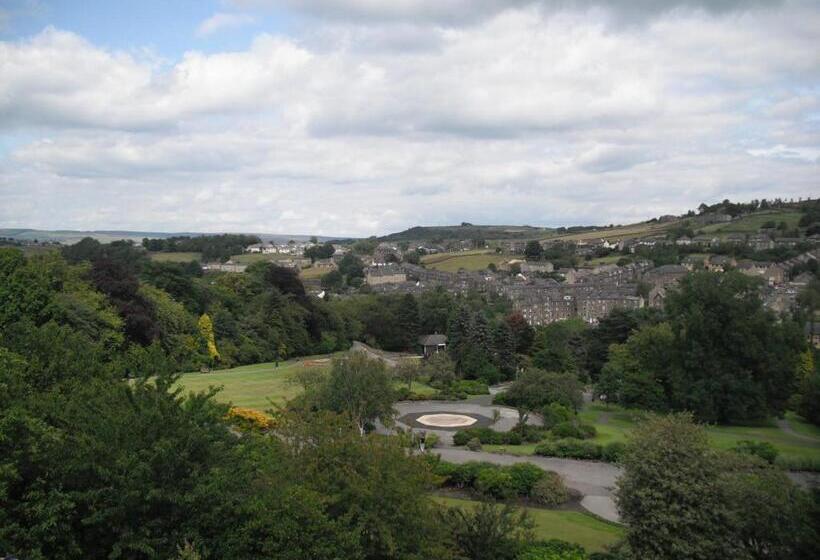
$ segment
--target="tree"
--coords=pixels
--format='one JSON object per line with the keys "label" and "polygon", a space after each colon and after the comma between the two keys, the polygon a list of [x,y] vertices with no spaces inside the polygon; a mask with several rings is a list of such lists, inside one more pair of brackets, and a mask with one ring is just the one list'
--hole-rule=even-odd
{"label": "tree", "polygon": [[449,386],[452,382],[456,380],[455,365],[446,352],[438,352],[423,361],[422,370],[425,375],[429,376],[431,383],[444,387]]}
{"label": "tree", "polygon": [[408,293],[403,296],[399,302],[396,317],[399,329],[401,330],[404,350],[409,350],[415,348],[420,333],[419,328],[420,321],[418,305],[414,295]]}
{"label": "tree", "polygon": [[508,504],[500,505],[483,502],[471,510],[452,508],[446,511],[445,523],[450,529],[456,544],[466,559],[473,560],[513,560],[533,538],[532,531],[534,524],[524,509],[519,510]]}
{"label": "tree", "polygon": [[507,316],[505,320],[510,328],[515,342],[515,352],[522,354],[527,354],[534,340],[535,332],[520,312],[514,312]]}
{"label": "tree", "polygon": [[782,413],[793,390],[797,362],[804,345],[799,326],[788,320],[780,321],[761,305],[757,280],[737,272],[722,273],[698,272],[682,278],[679,289],[668,294],[665,308],[674,337],[670,376],[670,408],[678,410],[692,410],[701,421],[738,422]]}
{"label": "tree", "polygon": [[205,344],[208,355],[212,363],[219,361],[220,355],[216,346],[213,323],[211,319],[206,313],[200,316],[198,323],[198,327],[200,335]]}
{"label": "tree", "polygon": [[763,465],[759,461],[730,454],[723,458],[722,472],[719,479],[724,499],[729,511],[728,525],[738,549],[736,558],[747,560],[761,560],[785,558],[809,558],[816,553],[817,526],[813,528],[809,513],[810,497],[793,483],[781,469]]}
{"label": "tree", "polygon": [[501,321],[494,327],[492,332],[493,352],[493,357],[498,368],[505,376],[510,377],[516,372],[516,357],[515,352],[516,348],[514,336],[507,322]]}
{"label": "tree", "polygon": [[[798,406],[798,412],[807,420],[816,425],[820,425],[820,374],[813,360],[813,354],[810,350],[803,354],[801,372],[804,377],[800,381],[800,398]],[[811,360],[807,359],[809,356]]]}
{"label": "tree", "polygon": [[319,405],[324,409],[348,416],[355,424],[362,435],[379,419],[385,423],[390,423],[395,413],[393,406],[395,395],[390,377],[382,360],[369,358],[364,352],[353,352],[349,356],[333,360],[328,379],[319,390]]}
{"label": "tree", "polygon": [[412,382],[418,378],[420,373],[420,368],[418,362],[406,361],[398,365],[394,370],[396,378],[406,383],[409,391],[412,391]]}
{"label": "tree", "polygon": [[735,558],[736,549],[729,530],[729,512],[721,494],[718,476],[720,469],[718,458],[709,448],[706,432],[693,423],[692,416],[686,413],[661,417],[654,417],[637,426],[622,460],[624,472],[617,484],[616,499],[621,517],[627,528],[626,539],[635,557],[662,560],[679,560],[715,558]]}
{"label": "tree", "polygon": [[673,340],[672,332],[668,324],[663,323],[659,325],[644,327],[629,338],[626,343],[611,345],[609,353],[609,361],[605,364],[596,387],[596,393],[606,395],[607,402],[618,403],[625,407],[662,411],[668,407],[669,380],[668,376]]}
{"label": "tree", "polygon": [[522,424],[526,422],[526,418],[530,412],[539,411],[549,404],[556,403],[560,404],[571,410],[577,411],[583,404],[582,387],[576,376],[571,373],[556,373],[548,372],[535,368],[528,368],[513,382],[505,393],[500,394],[497,398],[501,403],[518,408]]}
{"label": "tree", "polygon": [[338,291],[344,286],[344,278],[341,272],[337,270],[332,270],[321,277],[320,284],[326,290],[331,290]]}
{"label": "tree", "polygon": [[340,261],[338,265],[338,269],[341,274],[344,275],[349,285],[351,279],[364,277],[364,266],[361,260],[357,256],[352,253],[347,253]]}
{"label": "tree", "polygon": [[532,240],[527,242],[525,246],[524,253],[527,260],[539,260],[542,256],[543,252],[543,248],[539,242],[535,240]]}

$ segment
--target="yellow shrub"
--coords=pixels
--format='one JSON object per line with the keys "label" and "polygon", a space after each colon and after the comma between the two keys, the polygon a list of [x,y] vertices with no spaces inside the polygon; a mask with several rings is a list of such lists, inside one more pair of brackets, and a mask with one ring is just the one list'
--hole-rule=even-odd
{"label": "yellow shrub", "polygon": [[273,426],[273,420],[265,414],[255,410],[241,407],[232,407],[227,414],[227,419],[241,429],[253,431],[265,431],[270,430]]}

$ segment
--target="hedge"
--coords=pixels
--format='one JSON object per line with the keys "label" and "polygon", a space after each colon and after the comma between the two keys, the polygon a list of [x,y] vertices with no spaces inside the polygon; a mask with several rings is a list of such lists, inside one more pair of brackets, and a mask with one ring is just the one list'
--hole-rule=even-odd
{"label": "hedge", "polygon": [[588,558],[584,548],[576,544],[554,539],[552,540],[535,543],[526,547],[516,558],[516,560],[585,560]]}
{"label": "hedge", "polygon": [[603,446],[587,441],[570,438],[547,442],[537,446],[535,450],[536,455],[566,458],[593,460],[602,460],[610,462],[616,462],[620,460],[625,448],[624,444],[619,442],[613,442]]}
{"label": "hedge", "polygon": [[433,473],[442,478],[442,485],[465,489],[472,489],[482,496],[502,500],[517,497],[524,497],[545,505],[557,505],[569,500],[569,493],[559,475],[553,472],[545,471],[530,463],[519,463],[508,466],[500,466],[484,462],[470,462],[458,465],[438,460],[432,460]]}

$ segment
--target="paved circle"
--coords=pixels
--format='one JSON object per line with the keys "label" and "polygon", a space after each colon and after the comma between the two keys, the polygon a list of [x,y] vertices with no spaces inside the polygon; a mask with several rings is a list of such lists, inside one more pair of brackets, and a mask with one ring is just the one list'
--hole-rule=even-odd
{"label": "paved circle", "polygon": [[472,417],[460,414],[453,414],[441,413],[439,414],[429,414],[417,417],[416,421],[421,424],[432,427],[445,428],[467,427],[475,424],[477,420]]}

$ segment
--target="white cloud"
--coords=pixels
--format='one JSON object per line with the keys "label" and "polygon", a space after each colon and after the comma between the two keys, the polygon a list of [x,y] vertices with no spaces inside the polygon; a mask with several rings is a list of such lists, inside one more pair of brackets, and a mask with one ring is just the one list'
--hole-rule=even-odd
{"label": "white cloud", "polygon": [[[542,224],[619,223],[690,209],[703,200],[816,195],[820,66],[820,10],[799,1],[771,10],[732,10],[738,3],[716,3],[705,10],[681,1],[638,26],[611,27],[611,17],[597,9],[549,10],[529,2],[514,5],[488,0],[476,7],[486,15],[463,26],[432,26],[409,21],[314,22],[297,37],[258,35],[247,50],[208,54],[192,50],[169,65],[99,47],[74,34],[50,28],[24,41],[0,43],[0,129],[23,138],[0,162],[0,225],[220,231],[274,231],[369,235],[421,223],[496,222]],[[404,10],[422,20],[440,4],[361,2],[359,8]]]}
{"label": "white cloud", "polygon": [[235,29],[255,23],[256,18],[251,15],[242,13],[226,13],[218,12],[200,23],[197,29],[197,36],[206,36],[225,29]]}

